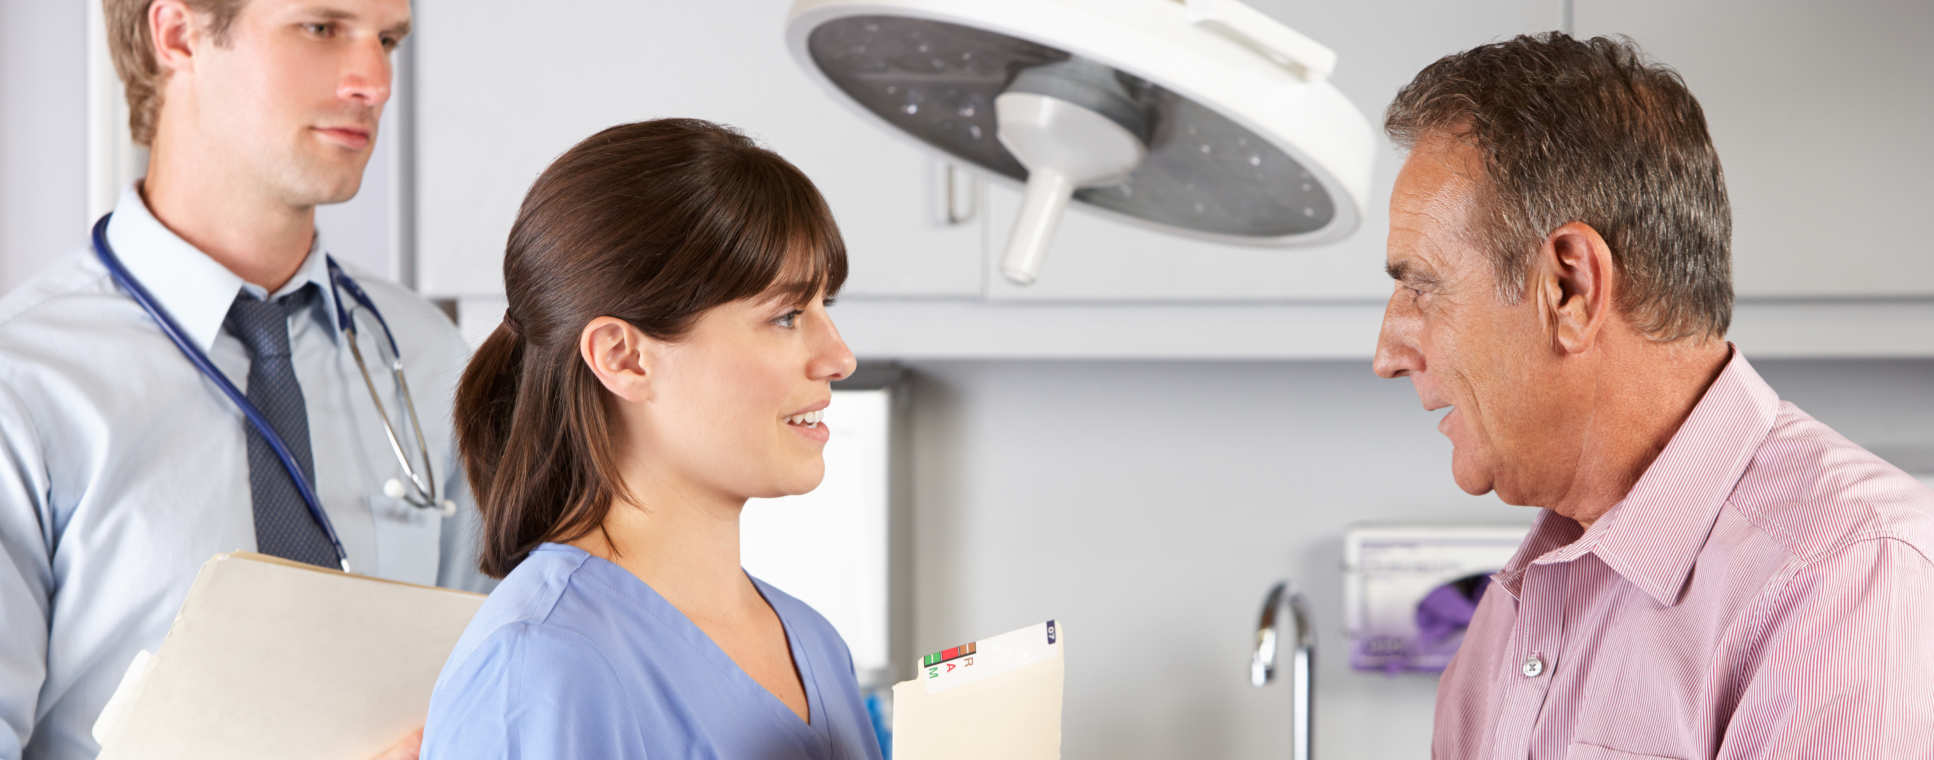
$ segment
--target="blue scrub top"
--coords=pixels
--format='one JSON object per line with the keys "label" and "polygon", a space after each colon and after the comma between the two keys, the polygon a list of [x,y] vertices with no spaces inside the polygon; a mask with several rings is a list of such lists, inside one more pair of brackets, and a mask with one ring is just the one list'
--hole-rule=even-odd
{"label": "blue scrub top", "polygon": [[755,578],[754,583],[781,620],[809,704],[810,726],[746,673],[701,630],[646,583],[622,568],[574,547],[547,543],[534,550],[491,594],[467,628],[441,672],[432,697],[421,755],[426,760],[509,758],[667,758],[879,760],[881,752],[859,694],[849,650],[831,624],[809,606]]}

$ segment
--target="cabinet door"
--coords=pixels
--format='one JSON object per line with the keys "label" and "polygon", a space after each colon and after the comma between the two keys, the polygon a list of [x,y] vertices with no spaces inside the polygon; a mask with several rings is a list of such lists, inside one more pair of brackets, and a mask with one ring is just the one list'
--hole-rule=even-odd
{"label": "cabinet door", "polygon": [[1652,57],[1678,70],[1702,105],[1725,172],[1734,221],[1733,254],[1735,288],[1740,297],[1928,296],[1934,293],[1934,260],[1916,223],[1926,218],[1928,199],[1934,196],[1934,151],[1929,144],[1934,115],[1934,53],[1934,5],[1921,0],[1857,0],[1832,4],[1798,0],[1576,0],[1575,21],[1579,35],[1626,34]]}
{"label": "cabinet door", "polygon": [[1174,237],[1106,219],[1077,205],[1063,218],[1035,285],[1014,287],[998,274],[998,264],[1021,201],[1018,186],[1002,182],[989,183],[986,263],[990,297],[1005,299],[1170,301],[1256,301],[1384,298],[1391,287],[1383,270],[1389,193],[1402,158],[1381,134],[1382,112],[1398,90],[1426,65],[1447,54],[1513,35],[1556,28],[1561,20],[1561,0],[1488,0],[1458,3],[1381,0],[1341,3],[1306,0],[1246,0],[1249,4],[1333,49],[1339,57],[1332,81],[1365,115],[1380,143],[1365,223],[1341,242],[1302,248],[1251,248]]}
{"label": "cabinet door", "polygon": [[849,248],[848,296],[980,296],[980,221],[949,225],[942,209],[942,171],[935,158],[855,115],[806,78],[785,48],[785,0],[686,2],[671,0],[585,0],[563,4],[514,0],[420,0],[415,4],[418,83],[416,145],[419,276],[423,291],[440,297],[501,292],[501,251],[527,187],[550,161],[584,137],[617,123],[661,117],[698,117],[735,126],[798,165],[826,195]]}

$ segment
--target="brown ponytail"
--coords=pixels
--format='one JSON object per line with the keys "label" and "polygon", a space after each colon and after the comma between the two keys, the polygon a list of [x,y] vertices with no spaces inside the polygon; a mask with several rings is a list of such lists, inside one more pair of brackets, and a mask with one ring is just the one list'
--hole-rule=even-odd
{"label": "brown ponytail", "polygon": [[780,288],[801,300],[838,291],[846,275],[845,247],[823,198],[799,169],[729,128],[693,119],[667,119],[614,126],[586,139],[561,156],[538,178],[523,201],[504,255],[507,316],[472,357],[458,386],[455,408],[457,442],[484,521],[480,568],[494,577],[506,575],[540,542],[573,540],[599,528],[613,500],[623,496],[603,387],[578,356],[578,337],[585,325],[600,315],[623,319],[657,340],[677,340],[709,308]]}

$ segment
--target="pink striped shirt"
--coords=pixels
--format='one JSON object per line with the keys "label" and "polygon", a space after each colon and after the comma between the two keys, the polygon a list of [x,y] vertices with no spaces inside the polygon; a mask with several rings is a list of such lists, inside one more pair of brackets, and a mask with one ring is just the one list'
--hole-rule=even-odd
{"label": "pink striped shirt", "polygon": [[1731,360],[1675,435],[1624,499],[1589,529],[1549,511],[1544,512],[1514,558],[1493,579],[1460,649],[1442,677],[1435,708],[1434,758],[1934,758],[1934,492],[1779,398],[1735,349]]}

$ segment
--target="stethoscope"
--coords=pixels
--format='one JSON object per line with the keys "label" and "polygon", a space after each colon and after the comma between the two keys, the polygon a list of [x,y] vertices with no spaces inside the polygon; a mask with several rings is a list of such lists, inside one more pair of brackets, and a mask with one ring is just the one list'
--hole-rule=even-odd
{"label": "stethoscope", "polygon": [[[455,502],[438,498],[430,454],[405,377],[398,346],[384,318],[363,289],[340,268],[332,257],[325,257],[337,320],[382,422],[390,446],[409,482],[394,477],[384,483],[384,494],[423,509],[438,509],[446,517],[455,514]],[[240,389],[231,382],[118,259],[106,238],[111,214],[102,216],[91,230],[94,251],[112,279],[140,305],[181,352],[232,401],[275,452],[315,520],[332,545],[344,572],[351,571],[345,548],[312,487],[283,440]],[[342,296],[347,292],[354,305],[368,311],[377,320],[390,351],[390,368],[421,457],[420,472],[406,452],[357,345],[358,329]]]}

